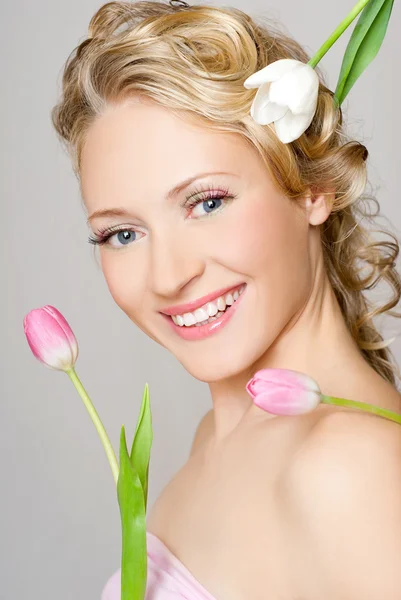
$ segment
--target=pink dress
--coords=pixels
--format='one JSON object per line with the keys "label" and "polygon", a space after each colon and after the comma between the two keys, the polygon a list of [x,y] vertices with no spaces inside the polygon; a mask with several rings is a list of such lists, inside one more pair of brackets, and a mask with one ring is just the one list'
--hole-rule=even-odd
{"label": "pink dress", "polygon": [[[148,563],[147,582],[145,600],[216,600],[195,578],[191,573],[181,562],[165,545],[160,539],[150,532],[147,532],[147,547]],[[102,593],[101,600],[120,600],[120,568],[107,582]]]}

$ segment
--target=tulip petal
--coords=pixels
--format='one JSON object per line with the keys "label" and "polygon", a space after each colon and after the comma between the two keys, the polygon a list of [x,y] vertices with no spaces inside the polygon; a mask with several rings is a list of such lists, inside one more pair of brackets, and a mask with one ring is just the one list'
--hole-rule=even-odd
{"label": "tulip petal", "polygon": [[279,106],[278,104],[270,102],[269,97],[269,89],[271,85],[269,82],[261,86],[255,96],[250,113],[253,119],[258,123],[262,125],[266,125],[271,123],[285,115],[288,110],[288,106]]}
{"label": "tulip petal", "polygon": [[255,405],[270,413],[278,415],[296,415],[306,413],[315,409],[320,403],[322,398],[320,389],[316,381],[304,373],[296,371],[284,369],[262,369],[255,373],[254,377],[247,383],[246,390],[252,398]]}
{"label": "tulip petal", "polygon": [[293,416],[307,413],[312,411],[320,404],[321,400],[320,396],[315,392],[291,388],[273,388],[266,388],[265,392],[255,397],[254,404],[269,413],[277,415],[289,415]]}
{"label": "tulip petal", "polygon": [[277,80],[290,71],[296,66],[305,64],[293,59],[280,59],[270,64],[256,72],[246,79],[243,85],[245,88],[250,89],[259,87],[267,82],[272,82]]}
{"label": "tulip petal", "polygon": [[54,307],[50,305],[47,305],[42,308],[45,310],[56,319],[58,323],[64,332],[71,346],[72,353],[73,357],[73,362],[75,363],[78,357],[78,346],[76,338],[70,326],[67,321],[61,313]]}
{"label": "tulip petal", "polygon": [[277,136],[283,143],[289,143],[299,138],[307,129],[313,120],[314,114],[299,114],[295,115],[289,110],[283,117],[275,122],[275,128]]}
{"label": "tulip petal", "polygon": [[319,79],[314,69],[308,65],[298,64],[291,72],[286,74],[279,80],[272,83],[269,96],[271,101],[283,105],[287,105],[293,113],[297,114],[304,113],[315,112],[316,108],[319,86]]}
{"label": "tulip petal", "polygon": [[319,89],[319,78],[315,70],[308,65],[305,65],[303,69],[293,73],[295,82],[299,81],[299,85],[297,85],[297,94],[292,94],[289,99],[288,105],[291,111],[295,114],[306,113],[311,112],[315,113],[317,104]]}
{"label": "tulip petal", "polygon": [[[24,331],[29,345],[35,357],[48,367],[53,369],[66,371],[74,365],[74,359],[78,353],[78,344],[68,324],[64,318],[60,319],[60,324],[57,317],[52,315],[61,314],[54,307],[50,307],[53,310],[48,310],[48,307],[31,310],[24,319]],[[66,326],[69,329],[68,338],[64,329]]]}
{"label": "tulip petal", "polygon": [[302,372],[288,369],[274,368],[267,368],[257,371],[252,379],[248,382],[247,389],[250,385],[254,393],[258,393],[259,390],[264,391],[267,386],[294,388],[295,389],[304,389],[316,392],[320,394],[320,389],[316,381],[311,377]]}

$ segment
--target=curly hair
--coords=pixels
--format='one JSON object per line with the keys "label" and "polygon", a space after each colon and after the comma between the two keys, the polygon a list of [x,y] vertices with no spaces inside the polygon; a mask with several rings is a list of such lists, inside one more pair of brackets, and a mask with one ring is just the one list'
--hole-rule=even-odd
{"label": "curly hair", "polygon": [[[364,195],[367,181],[367,148],[359,142],[348,138],[344,130],[342,109],[333,100],[333,92],[326,87],[322,74],[318,68],[319,89],[317,110],[312,123],[300,138],[288,145],[278,141],[273,125],[258,125],[249,115],[255,91],[243,88],[244,80],[254,72],[279,59],[292,58],[306,63],[310,58],[300,45],[271,24],[258,23],[239,9],[224,7],[171,5],[155,1],[131,2],[109,2],[100,7],[90,21],[87,38],[72,51],[64,66],[61,99],[52,110],[53,125],[71,157],[75,174],[79,177],[81,154],[88,128],[107,106],[135,95],[145,96],[181,116],[203,122],[210,128],[236,133],[245,137],[258,151],[278,188],[295,201],[306,193],[308,189],[334,195],[331,213],[321,228],[322,249],[327,273],[347,326],[366,361],[386,380],[395,385],[400,373],[388,345],[375,327],[374,318],[385,313],[400,317],[393,309],[401,298],[401,280],[395,264],[399,251],[398,239],[386,229],[370,231],[363,225],[379,215],[379,202],[372,196]],[[366,293],[380,283],[389,284],[391,295],[387,302],[375,304],[367,300]],[[392,241],[374,239],[374,232],[389,236]],[[377,212],[369,212],[368,201],[373,201]]]}

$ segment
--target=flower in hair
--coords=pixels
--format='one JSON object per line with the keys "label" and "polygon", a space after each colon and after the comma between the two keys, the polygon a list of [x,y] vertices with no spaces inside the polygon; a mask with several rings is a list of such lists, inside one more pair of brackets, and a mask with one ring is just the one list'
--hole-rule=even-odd
{"label": "flower in hair", "polygon": [[316,110],[319,86],[319,79],[315,70],[309,65],[293,59],[282,59],[272,63],[253,74],[243,83],[246,89],[259,88],[251,106],[251,115],[256,122],[263,125],[274,123],[277,136],[284,143],[289,143],[299,138],[312,122]]}
{"label": "flower in hair", "polygon": [[259,70],[246,79],[243,86],[248,89],[258,88],[251,109],[251,115],[256,122],[262,125],[274,123],[278,138],[284,143],[289,143],[299,138],[311,124],[316,111],[319,88],[319,80],[315,67],[336,41],[360,13],[360,17],[346,48],[337,85],[333,97],[336,108],[340,107],[343,101],[358,78],[378,53],[384,38],[392,11],[394,0],[359,0],[346,17],[307,63],[288,58],[278,60]]}

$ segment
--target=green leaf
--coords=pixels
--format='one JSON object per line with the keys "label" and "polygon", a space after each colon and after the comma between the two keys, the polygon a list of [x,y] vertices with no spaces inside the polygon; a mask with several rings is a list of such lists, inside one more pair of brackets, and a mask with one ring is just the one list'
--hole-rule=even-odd
{"label": "green leaf", "polygon": [[372,0],[366,6],[362,12],[349,41],[343,60],[338,82],[334,96],[340,106],[356,81],[377,54],[383,41],[391,14],[394,0]]}
{"label": "green leaf", "polygon": [[148,487],[148,481],[150,454],[153,439],[152,420],[149,398],[149,388],[147,383],[144,389],[141,407],[133,442],[130,457],[131,463],[137,472],[139,476],[144,493],[145,511],[147,507]]}
{"label": "green leaf", "polygon": [[121,590],[121,600],[144,600],[146,591],[147,571],[146,519],[146,512],[142,485],[138,474],[131,462],[128,453],[124,427],[122,427],[120,439],[120,467],[117,485],[117,492],[121,518],[122,530]]}

